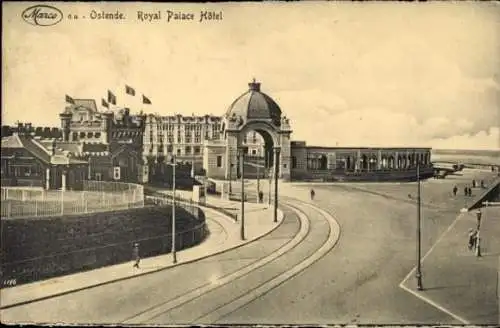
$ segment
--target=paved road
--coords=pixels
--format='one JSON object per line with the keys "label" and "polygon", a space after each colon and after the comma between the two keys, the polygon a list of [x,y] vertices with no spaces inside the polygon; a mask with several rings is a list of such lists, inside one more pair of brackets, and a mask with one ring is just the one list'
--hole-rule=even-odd
{"label": "paved road", "polygon": [[[302,226],[296,213],[289,209],[285,209],[286,220],[279,227],[256,243],[252,243],[227,253],[222,254],[197,262],[180,266],[161,272],[99,287],[1,311],[2,322],[40,322],[53,323],[57,322],[78,323],[105,323],[134,322],[137,314],[143,314],[139,318],[147,322],[156,322],[166,317],[148,318],[148,313],[154,314],[155,309],[160,308],[168,301],[177,298],[193,290],[216,283],[218,278],[236,271],[261,259],[283,247],[287,246],[300,231]],[[307,242],[293,248],[284,260],[276,261],[269,270],[260,269],[260,273],[267,270],[269,275],[285,269],[294,262],[293,257],[300,258],[306,256],[310,247]],[[223,303],[227,297],[231,297],[243,287],[247,288],[247,281],[243,284],[236,279],[216,292],[219,296],[207,301],[210,295],[205,296],[203,300],[210,304],[217,300]],[[181,323],[193,320],[205,313],[185,311],[188,307],[184,305],[180,314],[173,314],[173,318]],[[250,279],[258,278],[259,274],[249,274]],[[161,323],[173,323],[172,319],[167,319]],[[312,232],[308,230],[307,234],[311,240]],[[192,304],[191,308],[198,308]]]}
{"label": "paved road", "polygon": [[[296,277],[254,302],[224,318],[216,323],[261,322],[278,324],[289,323],[425,323],[457,323],[451,318],[432,307],[422,302],[398,287],[399,283],[414,266],[415,206],[404,202],[392,201],[378,195],[366,194],[335,187],[315,187],[317,194],[315,203],[334,214],[341,226],[341,237],[338,245],[325,257]],[[438,233],[434,232],[428,239],[433,240]],[[446,222],[440,222],[440,226],[445,226]]]}
{"label": "paved road", "polygon": [[[341,236],[337,245],[323,257],[301,272],[255,298],[250,296],[244,303],[238,297],[251,295],[262,285],[313,256],[330,239],[331,228],[322,213],[297,201],[293,202],[301,214],[308,217],[301,226],[298,214],[289,208],[285,209],[286,219],[280,227],[259,241],[221,255],[154,274],[2,311],[2,320],[6,322],[19,320],[41,322],[102,323],[136,323],[161,324],[184,323],[303,323],[394,323],[451,324],[459,322],[403,290],[398,285],[415,264],[415,223],[416,207],[413,202],[382,193],[367,192],[345,186],[315,186],[317,196],[314,204],[334,215],[341,227]],[[423,254],[432,245],[456,216],[456,211],[438,206],[428,206],[423,209]],[[241,271],[285,248],[300,239],[300,244],[289,249],[280,256],[246,272]],[[292,192],[295,197],[306,199],[309,187],[294,187]],[[228,277],[234,277],[221,286],[217,284]]]}

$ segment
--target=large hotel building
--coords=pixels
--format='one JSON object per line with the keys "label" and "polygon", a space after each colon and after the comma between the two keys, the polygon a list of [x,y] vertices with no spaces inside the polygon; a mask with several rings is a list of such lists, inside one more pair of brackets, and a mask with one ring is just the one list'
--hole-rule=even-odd
{"label": "large hotel building", "polygon": [[245,176],[252,178],[263,164],[267,170],[260,170],[259,176],[273,166],[278,177],[287,180],[351,181],[356,180],[384,181],[391,180],[415,180],[418,165],[422,176],[432,176],[433,170],[430,158],[430,148],[414,147],[407,148],[353,147],[318,147],[306,145],[304,141],[291,141],[291,124],[275,101],[261,90],[261,84],[253,80],[249,85],[249,89],[234,100],[222,116],[205,115],[195,116],[146,114],[142,113],[132,114],[127,107],[114,110],[98,109],[94,99],[71,99],[64,111],[60,113],[61,127],[59,136],[55,138],[36,136],[36,132],[43,129],[20,125],[12,136],[2,136],[2,184],[37,186],[48,188],[65,188],[70,181],[74,186],[83,180],[110,180],[145,183],[149,181],[166,182],[171,178],[171,161],[175,158],[180,173],[189,179],[198,174],[217,179],[234,179],[239,175],[241,150],[245,153]]}

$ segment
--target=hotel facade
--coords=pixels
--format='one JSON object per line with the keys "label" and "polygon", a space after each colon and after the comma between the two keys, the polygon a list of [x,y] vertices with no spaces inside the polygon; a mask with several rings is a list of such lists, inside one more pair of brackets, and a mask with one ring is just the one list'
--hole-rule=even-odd
{"label": "hotel facade", "polygon": [[[22,139],[2,137],[2,148],[24,148],[34,157],[38,158],[37,179],[43,186],[61,186],[61,182],[50,180],[72,167],[79,168],[72,175],[78,179],[119,181],[144,183],[160,180],[170,175],[171,169],[170,163],[175,160],[179,165],[179,172],[188,171],[190,178],[200,175],[216,179],[234,179],[240,176],[242,157],[245,176],[249,177],[277,175],[282,180],[349,181],[404,181],[416,179],[417,165],[422,178],[434,175],[430,158],[431,148],[318,147],[306,145],[305,141],[291,141],[292,124],[275,100],[261,91],[261,84],[254,81],[248,84],[248,89],[233,101],[222,116],[206,115],[199,116],[167,115],[132,113],[129,108],[107,109],[98,109],[94,99],[74,99],[59,116],[61,121],[61,138],[43,138],[34,135],[34,128],[24,129]],[[15,179],[15,173],[20,171],[7,168],[15,164],[15,157],[5,155],[2,150],[2,184],[25,179]],[[44,165],[50,164],[50,159],[41,158],[54,155],[65,157],[65,168],[54,169],[53,177]],[[26,148],[27,144],[36,146]]]}

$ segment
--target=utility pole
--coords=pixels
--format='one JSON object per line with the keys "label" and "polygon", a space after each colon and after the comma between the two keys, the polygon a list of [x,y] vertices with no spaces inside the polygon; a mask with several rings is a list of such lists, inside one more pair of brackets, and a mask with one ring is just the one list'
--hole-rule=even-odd
{"label": "utility pole", "polygon": [[272,187],[271,189],[272,181],[272,174],[273,170],[271,164],[270,166],[270,161],[271,157],[269,153],[266,153],[267,158],[268,158],[267,162],[269,167],[268,170],[268,182],[269,190],[268,205],[271,206],[271,193]]}
{"label": "utility pole", "polygon": [[277,218],[278,210],[278,188],[279,168],[279,164],[280,166],[279,157],[280,151],[279,149],[275,149],[275,157],[274,161],[275,171],[275,178],[274,176],[275,182],[275,190],[274,209],[274,223],[278,222]]}
{"label": "utility pole", "polygon": [[230,160],[229,167],[229,199],[230,199],[232,191],[232,172],[233,162],[232,164]]}
{"label": "utility pole", "polygon": [[420,166],[417,161],[417,178],[418,194],[417,199],[418,199],[417,222],[417,268],[416,270],[417,288],[419,291],[423,290],[422,282],[421,263],[421,196],[420,173]]}
{"label": "utility pole", "polygon": [[258,156],[257,163],[257,194],[259,194],[260,190],[260,156]]}
{"label": "utility pole", "polygon": [[[481,257],[480,237],[480,229],[481,223],[482,213],[480,209],[478,209],[477,213],[476,211],[477,221],[477,225],[476,244],[476,255],[477,257]],[[485,202],[482,204],[488,206],[488,202]]]}
{"label": "utility pole", "polygon": [[244,218],[245,214],[244,209],[245,198],[244,185],[244,153],[243,149],[240,149],[240,153],[241,181],[241,232],[241,240],[245,240],[244,222]]}
{"label": "utility pole", "polygon": [[176,215],[175,211],[176,207],[176,197],[175,199],[176,187],[175,183],[176,181],[176,158],[174,154],[173,156],[173,161],[172,165],[173,169],[172,184],[172,190],[173,194],[172,195],[173,199],[172,210],[172,248],[173,264],[177,263],[176,252]]}

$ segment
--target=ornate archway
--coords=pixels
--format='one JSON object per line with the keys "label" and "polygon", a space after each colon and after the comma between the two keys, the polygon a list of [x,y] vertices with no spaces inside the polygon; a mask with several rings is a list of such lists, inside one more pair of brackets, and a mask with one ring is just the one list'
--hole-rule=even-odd
{"label": "ornate archway", "polygon": [[244,239],[244,221],[245,185],[244,181],[245,175],[245,157],[248,152],[244,144],[245,137],[249,132],[254,131],[261,135],[264,141],[264,151],[266,159],[266,168],[272,168],[274,179],[274,222],[277,222],[278,190],[278,178],[290,179],[290,136],[292,131],[288,119],[282,115],[281,109],[273,99],[260,91],[260,84],[254,80],[249,85],[249,90],[234,101],[226,112],[223,118],[222,130],[225,152],[221,159],[224,164],[224,176],[226,180],[236,176],[241,176],[241,238]]}

